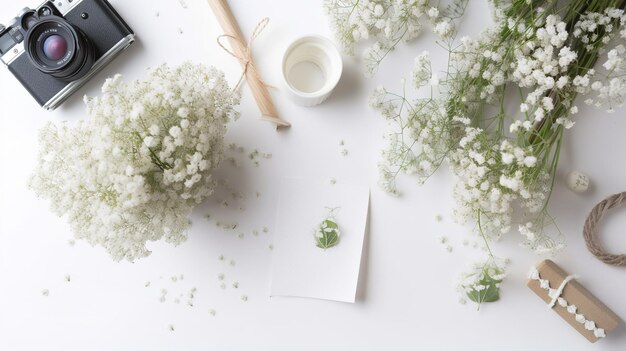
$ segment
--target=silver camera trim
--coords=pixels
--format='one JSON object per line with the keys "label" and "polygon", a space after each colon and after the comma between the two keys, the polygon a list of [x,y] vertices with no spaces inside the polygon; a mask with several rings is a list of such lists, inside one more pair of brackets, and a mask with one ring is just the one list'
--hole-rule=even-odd
{"label": "silver camera trim", "polygon": [[[84,0],[51,0],[54,4],[58,11],[64,16],[68,13],[76,6]],[[43,5],[45,2],[41,4]]]}
{"label": "silver camera trim", "polygon": [[81,78],[68,84],[45,104],[43,106],[44,109],[50,111],[54,110],[64,102],[75,92],[87,83],[92,77],[98,73],[110,62],[133,43],[135,40],[135,34],[130,34],[121,40],[106,53],[96,62],[94,64],[88,74]]}
{"label": "silver camera trim", "polygon": [[25,42],[21,42],[21,43],[15,45],[10,51],[3,55],[0,59],[4,64],[8,66],[10,64],[18,57],[25,52],[24,43]]}

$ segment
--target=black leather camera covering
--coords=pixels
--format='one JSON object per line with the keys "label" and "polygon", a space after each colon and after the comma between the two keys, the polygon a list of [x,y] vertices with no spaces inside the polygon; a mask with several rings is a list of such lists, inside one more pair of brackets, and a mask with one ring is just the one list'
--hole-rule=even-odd
{"label": "black leather camera covering", "polygon": [[[89,39],[95,48],[97,61],[108,51],[121,40],[129,35],[134,34],[132,30],[117,13],[107,0],[84,0],[65,15],[65,19],[70,23],[81,30]],[[27,53],[23,53],[9,65],[9,69],[41,106],[45,104],[66,86],[68,82],[57,79],[38,70],[33,65],[28,57]]]}

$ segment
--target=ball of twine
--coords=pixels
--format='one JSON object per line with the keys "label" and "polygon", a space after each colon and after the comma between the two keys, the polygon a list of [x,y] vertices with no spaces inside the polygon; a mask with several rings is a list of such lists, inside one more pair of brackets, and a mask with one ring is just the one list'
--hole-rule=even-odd
{"label": "ball of twine", "polygon": [[585,222],[583,230],[583,235],[585,239],[588,250],[600,260],[607,264],[617,266],[626,266],[626,254],[619,255],[606,252],[602,246],[598,241],[597,228],[599,222],[603,217],[607,213],[612,209],[619,206],[624,202],[626,202],[626,192],[615,194],[605,199],[593,208]]}

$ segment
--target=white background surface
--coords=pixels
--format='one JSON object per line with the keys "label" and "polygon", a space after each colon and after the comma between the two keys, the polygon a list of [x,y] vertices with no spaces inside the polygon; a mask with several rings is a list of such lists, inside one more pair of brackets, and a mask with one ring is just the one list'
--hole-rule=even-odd
{"label": "white background surface", "polygon": [[[66,222],[49,213],[47,201],[37,200],[26,184],[36,158],[38,129],[46,122],[86,118],[80,94],[96,94],[105,77],[120,72],[130,79],[143,77],[143,67],[167,62],[174,65],[186,60],[202,61],[224,69],[233,84],[239,77],[239,65],[214,44],[219,29],[204,0],[188,0],[189,9],[183,9],[176,0],[111,1],[137,32],[140,41],[61,108],[53,113],[43,112],[7,70],[0,70],[0,317],[0,350],[313,350],[326,349],[399,350],[434,349],[505,350],[623,350],[626,346],[624,327],[592,347],[525,287],[527,269],[539,258],[517,246],[519,236],[514,233],[494,247],[499,255],[513,259],[500,303],[484,305],[478,313],[473,306],[457,304],[456,277],[480,252],[462,247],[470,229],[450,223],[452,180],[444,170],[419,189],[409,177],[402,182],[403,198],[391,198],[376,188],[376,167],[385,123],[365,103],[370,92],[379,84],[400,90],[400,78],[409,74],[414,56],[428,48],[443,64],[445,56],[428,35],[390,55],[374,80],[364,79],[360,63],[346,57],[344,75],[336,91],[326,103],[310,110],[291,104],[279,90],[273,94],[280,112],[294,124],[289,131],[278,133],[269,124],[257,120],[258,112],[247,91],[243,92],[242,118],[233,125],[227,139],[251,148],[272,152],[274,157],[255,168],[243,158],[241,169],[224,165],[218,174],[246,193],[245,211],[221,208],[219,204],[229,193],[222,190],[195,212],[188,242],[177,248],[158,243],[151,245],[153,256],[133,264],[112,262],[104,251],[79,242],[72,248],[66,242],[71,236]],[[373,187],[370,216],[356,304],[349,304],[315,300],[268,298],[272,232],[278,179],[285,176],[358,182]],[[626,190],[623,131],[626,127],[623,109],[610,116],[583,107],[565,145],[552,209],[570,246],[555,260],[569,272],[581,275],[584,284],[619,315],[626,316],[626,269],[605,266],[586,251],[580,232],[586,214],[597,201],[614,192]],[[280,54],[291,38],[308,33],[331,35],[319,1],[264,1],[238,0],[229,2],[245,33],[249,33],[264,15],[273,19],[253,47],[262,73],[270,84],[280,85]],[[606,241],[617,252],[626,252],[623,228],[626,223],[626,211],[620,210],[603,223]],[[472,0],[462,30],[466,34],[476,34],[490,22],[485,0]],[[586,195],[571,194],[560,179],[573,168],[590,174],[594,187]],[[214,217],[238,220],[238,232],[224,232],[202,217],[209,211]],[[1,0],[0,19],[6,21],[31,2]],[[194,307],[172,303],[172,298],[194,286],[198,288]],[[217,274],[224,273],[226,282],[239,281],[240,289],[220,289]],[[455,250],[449,254],[437,240],[441,234],[449,238]],[[349,157],[339,155],[339,140],[345,140]],[[161,287],[169,291],[167,303],[158,302]],[[251,235],[252,229],[268,226],[269,234]],[[173,283],[168,277],[184,273],[184,281]],[[442,224],[434,221],[437,214],[445,216]],[[51,290],[48,298],[40,295],[43,288]],[[66,274],[72,277],[71,284],[63,281]],[[236,237],[240,231],[246,233],[243,240]],[[220,254],[227,256],[223,263],[217,259]],[[253,193],[262,192],[258,201]]]}

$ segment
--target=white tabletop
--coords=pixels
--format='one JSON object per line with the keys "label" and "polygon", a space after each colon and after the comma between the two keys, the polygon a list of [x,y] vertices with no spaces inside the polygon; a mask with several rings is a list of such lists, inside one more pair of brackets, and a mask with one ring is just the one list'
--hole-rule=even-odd
{"label": "white tabletop", "polygon": [[[401,178],[402,198],[390,197],[377,187],[377,166],[386,124],[367,104],[368,95],[378,84],[400,91],[400,78],[408,76],[415,55],[428,49],[442,70],[445,56],[429,33],[391,54],[373,79],[364,78],[359,60],[346,57],[343,77],[331,98],[318,108],[302,108],[292,104],[280,90],[272,92],[279,110],[294,126],[288,131],[276,132],[272,125],[258,120],[258,109],[244,87],[240,119],[231,126],[227,141],[274,154],[255,168],[244,156],[238,169],[225,163],[216,174],[246,195],[244,212],[236,206],[220,207],[230,192],[221,189],[194,213],[188,241],[177,248],[161,243],[150,244],[154,254],[133,264],[113,262],[103,250],[78,241],[73,247],[68,244],[71,234],[67,222],[50,213],[48,201],[38,200],[26,185],[35,163],[38,130],[48,121],[86,119],[81,95],[95,95],[106,76],[119,72],[129,79],[144,77],[144,67],[165,62],[173,65],[189,60],[211,64],[225,70],[230,81],[235,83],[241,73],[238,63],[220,49],[214,40],[221,32],[205,0],[188,0],[186,10],[175,0],[111,1],[138,34],[139,41],[56,112],[43,112],[6,69],[0,69],[0,221],[0,350],[299,350],[340,349],[383,350],[417,349],[510,350],[548,349],[589,350],[590,345],[525,286],[527,270],[540,258],[518,246],[521,237],[515,232],[494,246],[499,255],[513,259],[500,301],[480,308],[457,303],[456,278],[482,252],[462,246],[465,239],[476,240],[469,228],[451,222],[453,177],[444,169],[421,188],[410,178]],[[268,298],[276,187],[285,176],[367,184],[372,188],[370,215],[356,304],[296,298]],[[568,240],[568,246],[555,260],[567,271],[581,275],[581,282],[622,317],[626,316],[626,269],[605,266],[586,250],[581,234],[583,221],[594,204],[609,194],[626,190],[623,133],[626,127],[623,109],[611,115],[582,107],[575,127],[567,136],[551,208]],[[309,33],[332,36],[319,1],[266,0],[229,1],[244,32],[249,34],[263,15],[271,18],[270,24],[254,44],[257,62],[268,83],[279,86],[281,53],[292,38]],[[618,210],[602,224],[606,244],[618,252],[626,252],[624,211]],[[473,36],[490,23],[486,0],[471,1],[461,32]],[[594,183],[589,194],[572,194],[563,183],[563,176],[574,168],[588,174]],[[624,327],[595,345],[595,350],[623,350],[626,344]],[[2,1],[0,20],[9,20],[24,5]],[[216,228],[214,221],[237,221],[240,229],[233,233]],[[196,286],[193,308],[185,295],[177,305],[173,300]],[[436,239],[441,235],[448,237],[454,250],[450,253]],[[344,140],[349,156],[340,155],[339,141]],[[168,290],[167,302],[159,302],[162,287]],[[252,234],[252,230],[266,227],[269,233]],[[170,277],[182,274],[184,279],[174,283]],[[220,287],[219,274],[224,274],[225,290]],[[434,219],[439,213],[444,217],[441,224]],[[49,289],[49,297],[42,296],[42,289]]]}

